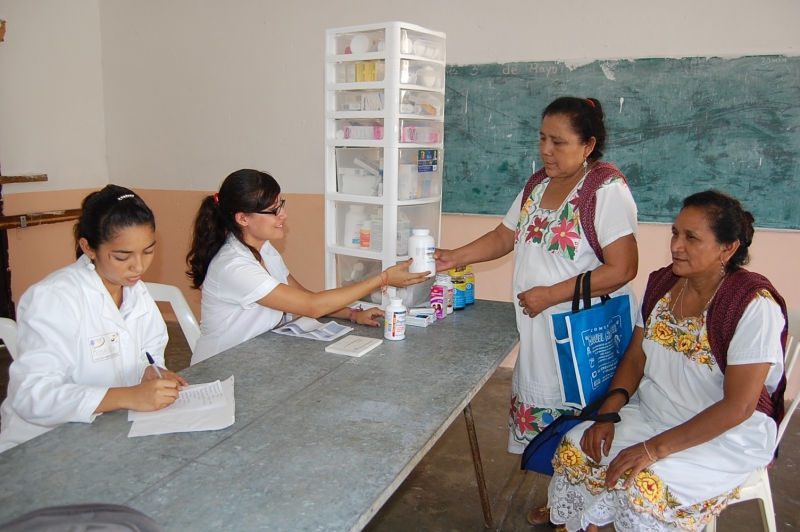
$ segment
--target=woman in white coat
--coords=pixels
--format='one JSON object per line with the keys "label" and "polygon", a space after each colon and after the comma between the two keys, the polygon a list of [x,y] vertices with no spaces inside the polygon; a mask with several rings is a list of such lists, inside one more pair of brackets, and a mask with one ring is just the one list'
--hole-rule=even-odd
{"label": "woman in white coat", "polygon": [[187,258],[188,274],[194,289],[202,289],[201,334],[192,357],[193,365],[269,330],[280,324],[287,313],[315,318],[327,315],[343,318],[362,325],[378,326],[377,318],[384,315],[378,307],[364,310],[345,306],[377,290],[389,286],[404,287],[423,282],[427,273],[408,273],[411,260],[391,267],[376,276],[345,287],[314,293],[304,288],[291,274],[271,242],[282,239],[288,214],[279,184],[270,174],[256,170],[243,169],[232,173],[222,183],[219,192],[203,199],[195,221],[191,248]]}
{"label": "woman in white coat", "polygon": [[160,312],[140,279],[152,262],[155,243],[155,220],[152,212],[137,194],[123,187],[109,185],[83,199],[81,218],[75,227],[77,261],[51,274],[24,293],[18,306],[18,356],[9,369],[8,395],[1,408],[0,453],[64,423],[75,422],[91,423],[100,413],[121,409],[151,411],[163,408],[174,402],[185,379],[163,368],[160,379],[148,361],[147,352],[153,357],[157,365],[164,368],[163,352],[168,340],[166,327]]}

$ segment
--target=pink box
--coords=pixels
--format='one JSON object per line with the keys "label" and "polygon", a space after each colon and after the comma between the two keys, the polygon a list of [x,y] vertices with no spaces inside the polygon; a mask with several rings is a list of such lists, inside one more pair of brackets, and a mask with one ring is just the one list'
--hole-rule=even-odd
{"label": "pink box", "polygon": [[431,286],[430,299],[430,305],[435,311],[436,320],[446,318],[446,308],[444,291],[445,287],[437,285]]}

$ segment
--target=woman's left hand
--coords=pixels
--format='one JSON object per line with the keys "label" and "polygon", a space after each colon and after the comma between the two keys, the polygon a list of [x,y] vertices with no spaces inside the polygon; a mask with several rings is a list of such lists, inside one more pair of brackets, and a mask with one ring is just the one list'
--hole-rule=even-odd
{"label": "woman's left hand", "polygon": [[517,295],[519,302],[519,306],[523,307],[523,313],[532,318],[539,314],[554,304],[549,299],[549,288],[540,286],[534,287]]}
{"label": "woman's left hand", "polygon": [[606,472],[605,484],[607,488],[614,487],[619,479],[627,472],[630,472],[623,484],[624,489],[628,489],[632,484],[640,472],[657,461],[650,458],[644,446],[644,443],[640,443],[622,450],[610,463]]}
{"label": "woman's left hand", "polygon": [[[178,390],[181,390],[181,386],[188,386],[188,382],[184,378],[169,370],[164,368],[160,368],[161,375],[165,379],[173,380],[179,383]],[[140,383],[145,383],[159,378],[152,366],[148,365],[145,370]]]}
{"label": "woman's left hand", "polygon": [[375,321],[375,318],[384,316],[384,311],[377,307],[367,309],[353,313],[353,319],[357,324],[377,327],[380,326],[380,322]]}

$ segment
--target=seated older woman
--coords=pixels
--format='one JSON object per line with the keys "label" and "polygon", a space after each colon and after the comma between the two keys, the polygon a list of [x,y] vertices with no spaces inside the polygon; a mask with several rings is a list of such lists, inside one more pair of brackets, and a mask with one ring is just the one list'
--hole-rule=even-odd
{"label": "seated older woman", "polygon": [[722,511],[751,472],[770,463],[775,452],[777,423],[783,412],[784,367],[783,356],[787,331],[785,302],[766,278],[741,268],[748,260],[748,248],[753,238],[753,216],[735,199],[713,190],[688,196],[672,228],[671,250],[672,265],[651,273],[633,339],[616,373],[610,388],[624,388],[632,397],[629,405],[623,393],[609,397],[599,412],[620,412],[621,423],[584,423],[571,430],[563,439],[554,458],[555,474],[548,489],[551,520],[572,532],[583,529],[588,532],[613,522],[617,531],[702,530],[711,515]]}

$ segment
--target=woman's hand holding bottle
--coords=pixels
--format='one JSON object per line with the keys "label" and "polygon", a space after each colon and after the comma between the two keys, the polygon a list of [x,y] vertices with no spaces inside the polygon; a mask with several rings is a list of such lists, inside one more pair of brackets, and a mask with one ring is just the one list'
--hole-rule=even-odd
{"label": "woman's hand holding bottle", "polygon": [[408,272],[408,268],[414,260],[409,259],[385,270],[381,275],[382,281],[391,286],[401,288],[420,283],[428,279],[429,272],[413,273]]}

